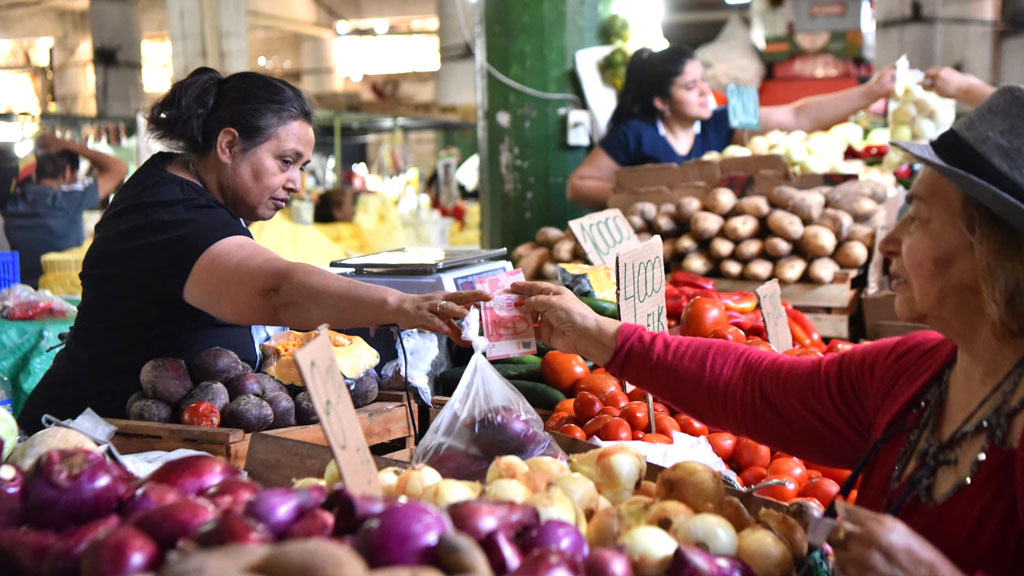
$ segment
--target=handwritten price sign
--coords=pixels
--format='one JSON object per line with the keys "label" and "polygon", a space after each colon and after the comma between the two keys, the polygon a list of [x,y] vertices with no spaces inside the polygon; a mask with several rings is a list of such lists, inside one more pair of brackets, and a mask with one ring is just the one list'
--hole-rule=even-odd
{"label": "handwritten price sign", "polygon": [[639,240],[629,223],[620,210],[616,209],[609,209],[569,221],[569,227],[591,263],[597,265],[604,265],[613,263],[618,252],[624,249],[639,245]]}
{"label": "handwritten price sign", "polygon": [[792,335],[789,328],[788,317],[782,302],[779,283],[777,279],[773,279],[754,289],[759,301],[760,308],[764,321],[768,342],[779,352],[783,352],[792,348]]}
{"label": "handwritten price sign", "polygon": [[743,130],[760,130],[759,96],[756,88],[749,86],[745,86],[729,84],[727,88],[727,110],[730,127]]}
{"label": "handwritten price sign", "polygon": [[656,235],[651,239],[634,247],[619,252],[616,263],[617,275],[617,297],[621,321],[645,326],[648,331],[659,332],[666,330],[665,266],[663,259],[663,249],[661,236]]}

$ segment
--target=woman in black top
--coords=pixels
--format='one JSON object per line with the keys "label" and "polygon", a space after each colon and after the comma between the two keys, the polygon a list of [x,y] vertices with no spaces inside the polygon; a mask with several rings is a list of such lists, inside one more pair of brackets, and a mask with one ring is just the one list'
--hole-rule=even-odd
{"label": "woman in black top", "polygon": [[44,412],[68,419],[90,406],[102,416],[124,417],[127,398],[138,389],[140,368],[153,357],[176,357],[189,361],[197,352],[215,345],[230,349],[255,368],[257,356],[249,325],[277,325],[310,329],[324,322],[337,329],[390,324],[456,335],[453,319],[464,317],[467,305],[488,297],[481,291],[411,295],[350,280],[313,266],[286,261],[254,242],[243,222],[271,219],[300,188],[300,173],[313,152],[312,106],[303,93],[286,82],[249,71],[224,77],[211,68],[199,68],[174,86],[151,110],[148,120],[154,137],[180,152],[155,154],[125,183],[98,224],[94,241],[83,262],[81,306],[67,344],[26,402],[18,422],[28,431],[38,430]]}

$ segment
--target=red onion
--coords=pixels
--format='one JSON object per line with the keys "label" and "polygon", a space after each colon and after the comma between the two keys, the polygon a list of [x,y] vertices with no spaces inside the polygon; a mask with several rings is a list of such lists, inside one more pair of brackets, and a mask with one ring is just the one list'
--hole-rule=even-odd
{"label": "red onion", "polygon": [[20,523],[22,508],[22,490],[24,483],[24,475],[18,468],[11,464],[1,464],[0,469],[0,528],[16,526]]}
{"label": "red onion", "polygon": [[144,513],[134,520],[133,524],[153,538],[162,550],[166,550],[176,546],[179,540],[193,538],[201,526],[214,518],[216,514],[212,507],[195,500],[182,500],[167,504]]}
{"label": "red onion", "polygon": [[476,447],[486,456],[517,455],[525,459],[535,454],[543,441],[549,438],[538,428],[533,428],[533,422],[530,417],[515,410],[505,409],[499,409],[485,415],[475,421],[473,440]]}
{"label": "red onion", "polygon": [[295,522],[288,530],[285,534],[285,539],[319,537],[328,537],[333,533],[335,525],[335,517],[332,513],[320,508],[315,508],[308,511]]}
{"label": "red onion", "polygon": [[237,477],[238,471],[226,460],[208,455],[196,455],[170,461],[164,464],[150,475],[146,483],[156,482],[173,486],[190,495],[195,495],[216,485],[228,478]]}
{"label": "red onion", "polygon": [[26,479],[23,491],[23,517],[31,524],[43,528],[60,529],[83,524],[115,512],[124,489],[119,473],[101,454],[83,449],[68,450],[51,450],[40,457]]}
{"label": "red onion", "polygon": [[217,518],[203,525],[199,529],[196,539],[199,545],[203,547],[210,547],[231,544],[267,543],[275,541],[273,534],[261,523],[256,520],[245,517],[232,511],[225,511]]}
{"label": "red onion", "polygon": [[589,551],[588,543],[576,526],[559,520],[550,520],[526,532],[522,539],[522,549],[527,554],[539,549],[548,549],[560,552],[581,566],[588,555]]}
{"label": "red onion", "polygon": [[211,501],[216,508],[221,511],[231,510],[240,514],[244,513],[245,507],[252,498],[262,490],[258,484],[243,478],[237,477],[235,478],[228,478],[201,493],[201,495]]}
{"label": "red onion", "polygon": [[286,488],[270,488],[262,491],[249,501],[245,509],[245,515],[263,523],[278,537],[282,537],[307,509],[301,491]]}
{"label": "red onion", "polygon": [[755,576],[753,570],[743,561],[731,556],[711,554],[693,546],[679,546],[667,571],[665,576]]}
{"label": "red onion", "polygon": [[81,576],[125,576],[154,570],[160,565],[161,555],[158,546],[146,533],[130,525],[123,525],[114,529],[104,537],[93,542],[87,549],[82,559],[81,568]]}
{"label": "red onion", "polygon": [[536,507],[508,502],[477,500],[458,502],[449,506],[447,511],[455,528],[468,534],[479,541],[492,531],[500,529],[508,535],[514,537],[521,532],[539,524],[539,514]]}
{"label": "red onion", "polygon": [[44,573],[48,576],[77,576],[79,572],[79,565],[86,550],[93,541],[104,537],[121,523],[121,518],[115,514],[96,520],[64,533],[50,550],[44,561]]}
{"label": "red onion", "polygon": [[521,566],[511,576],[580,576],[579,572],[572,561],[556,551],[545,549],[538,549],[526,557]]}
{"label": "red onion", "polygon": [[376,517],[366,521],[360,530],[357,541],[357,548],[372,567],[411,565],[434,565],[434,551],[440,537],[447,529],[444,517],[436,508],[418,501],[410,501],[389,508]]}
{"label": "red onion", "polygon": [[55,532],[30,528],[9,528],[0,530],[0,574],[15,574],[27,576],[34,576],[43,574],[43,560],[57,542],[58,536]]}
{"label": "red onion", "polygon": [[620,550],[608,548],[603,548],[592,551],[585,561],[584,566],[586,576],[633,576],[633,571],[627,555]]}
{"label": "red onion", "polygon": [[508,574],[518,569],[522,562],[522,553],[509,536],[503,530],[494,530],[481,541],[481,545],[495,574]]}
{"label": "red onion", "polygon": [[121,504],[119,513],[127,522],[131,522],[144,513],[167,504],[185,499],[186,495],[180,490],[172,486],[156,483],[147,483],[134,491],[128,499]]}
{"label": "red onion", "polygon": [[400,503],[397,499],[366,496],[354,496],[343,488],[333,490],[331,497],[335,511],[334,536],[353,535],[359,530],[365,521],[378,515],[389,508]]}

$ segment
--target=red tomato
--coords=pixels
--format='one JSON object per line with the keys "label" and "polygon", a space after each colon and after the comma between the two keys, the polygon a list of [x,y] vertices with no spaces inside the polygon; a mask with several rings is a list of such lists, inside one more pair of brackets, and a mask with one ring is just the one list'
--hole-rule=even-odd
{"label": "red tomato", "polygon": [[662,403],[654,400],[653,405],[653,410],[655,414],[659,414],[670,415],[670,410]]}
{"label": "red tomato", "polygon": [[574,398],[568,398],[557,403],[554,409],[554,413],[560,412],[564,412],[570,414],[574,414],[573,410]]}
{"label": "red tomato", "polygon": [[600,429],[598,436],[601,440],[608,441],[627,441],[632,439],[632,431],[626,421],[621,418],[613,417],[608,420]]}
{"label": "red tomato", "polygon": [[671,416],[660,414],[655,416],[655,428],[656,432],[671,438],[673,431],[678,432],[682,431],[679,425]]}
{"label": "red tomato", "polygon": [[605,414],[601,414],[596,416],[587,422],[583,427],[584,431],[586,433],[587,439],[597,434],[605,423],[613,417]]}
{"label": "red tomato", "polygon": [[774,499],[782,502],[787,503],[799,495],[799,484],[793,479],[785,475],[773,475],[769,474],[763,481],[764,482],[775,480],[785,480],[786,484],[782,485],[765,487],[755,491],[756,494],[765,497]]}
{"label": "red tomato", "polygon": [[666,321],[666,326],[669,330],[670,329],[677,327],[679,324],[679,320],[674,317],[669,317]]}
{"label": "red tomato", "polygon": [[607,374],[599,374],[591,373],[579,379],[574,386],[574,390],[577,395],[583,391],[589,392],[602,399],[609,392],[617,390],[621,391],[621,385],[617,379]]}
{"label": "red tomato", "polygon": [[632,440],[637,441],[638,441],[642,440],[645,436],[646,435],[644,431],[635,429],[632,432]]}
{"label": "red tomato", "polygon": [[746,340],[746,345],[762,349],[770,352],[774,352],[775,350],[769,342],[759,338],[753,337]]}
{"label": "red tomato", "polygon": [[736,455],[735,456],[737,465],[743,470],[752,466],[758,466],[766,468],[770,462],[770,451],[769,447],[758,443],[746,437],[740,437],[737,443]]}
{"label": "red tomato", "polygon": [[767,472],[766,468],[759,466],[755,466],[744,469],[739,475],[739,477],[743,483],[744,486],[748,487],[753,486],[759,483],[767,476]]}
{"label": "red tomato", "polygon": [[808,480],[809,481],[816,478],[821,478],[823,477],[821,471],[818,470],[808,469],[807,468]]}
{"label": "red tomato", "polygon": [[649,433],[643,436],[642,441],[651,443],[660,444],[674,444],[671,436],[659,433]]}
{"label": "red tomato", "polygon": [[556,411],[551,417],[549,417],[545,424],[545,430],[551,431],[560,429],[563,426],[567,424],[574,424],[579,425],[579,420],[573,415],[569,413]]}
{"label": "red tomato", "polygon": [[802,464],[805,464],[803,460],[794,456],[791,454],[781,451],[773,451],[771,458],[772,461],[782,458],[789,458],[793,459]]}
{"label": "red tomato", "polygon": [[629,423],[633,430],[647,432],[650,424],[649,417],[646,405],[639,403],[629,403],[620,410],[620,416]]}
{"label": "red tomato", "polygon": [[736,452],[737,444],[737,437],[733,434],[726,432],[716,432],[708,435],[708,440],[714,452],[725,462],[730,462],[733,458]]}
{"label": "red tomato", "polygon": [[600,397],[601,401],[606,405],[620,409],[629,403],[628,396],[620,390],[614,390]]}
{"label": "red tomato", "polygon": [[620,417],[620,410],[612,406],[604,406],[599,412],[599,414],[605,414],[609,415],[613,417]]}
{"label": "red tomato", "polygon": [[557,432],[585,441],[587,438],[584,430],[577,425],[573,424],[566,424],[557,430]]}
{"label": "red tomato", "polygon": [[686,414],[677,414],[672,416],[679,425],[682,432],[692,436],[708,436],[709,432],[708,427],[698,420]]}
{"label": "red tomato", "polygon": [[182,414],[181,420],[183,424],[204,427],[218,427],[221,417],[217,408],[211,402],[195,402],[186,407]]}
{"label": "red tomato", "polygon": [[647,392],[640,388],[635,388],[628,393],[628,398],[632,401],[646,402],[646,398]]}
{"label": "red tomato", "polygon": [[832,480],[827,478],[812,479],[806,482],[801,489],[799,495],[803,497],[809,497],[817,499],[823,506],[828,507],[839,492],[840,488],[839,484]]}
{"label": "red tomato", "polygon": [[795,480],[802,486],[808,480],[807,471],[803,464],[794,458],[788,457],[773,459],[767,468],[770,476],[779,475],[789,476]]}
{"label": "red tomato", "polygon": [[850,475],[852,471],[845,469],[824,466],[809,462],[804,463],[808,467],[806,468],[820,471],[823,477],[831,479],[839,484],[843,484]]}
{"label": "red tomato", "polygon": [[737,327],[726,324],[715,329],[710,333],[709,337],[713,339],[718,339],[741,343],[746,343],[747,338],[743,331]]}
{"label": "red tomato", "polygon": [[588,392],[581,392],[575,397],[573,414],[582,421],[586,422],[598,415],[598,414],[604,406],[596,395]]}
{"label": "red tomato", "polygon": [[717,328],[728,324],[728,319],[726,311],[720,301],[709,297],[698,296],[690,300],[685,307],[680,322],[680,334],[684,336],[707,337]]}
{"label": "red tomato", "polygon": [[597,367],[591,371],[591,374],[609,374],[605,368],[601,367]]}
{"label": "red tomato", "polygon": [[591,372],[585,361],[580,355],[565,353],[555,350],[544,355],[541,365],[542,372],[545,382],[564,393],[569,393],[577,381]]}

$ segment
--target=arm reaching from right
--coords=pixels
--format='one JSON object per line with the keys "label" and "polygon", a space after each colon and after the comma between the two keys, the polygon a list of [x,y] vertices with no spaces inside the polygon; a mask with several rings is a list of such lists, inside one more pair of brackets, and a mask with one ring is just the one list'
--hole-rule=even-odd
{"label": "arm reaching from right", "polygon": [[997,89],[972,75],[963,73],[949,67],[934,67],[926,70],[925,86],[931,89],[941,96],[955,99],[962,104],[974,109],[990,96]]}

